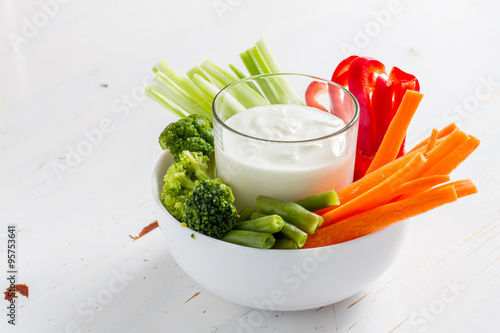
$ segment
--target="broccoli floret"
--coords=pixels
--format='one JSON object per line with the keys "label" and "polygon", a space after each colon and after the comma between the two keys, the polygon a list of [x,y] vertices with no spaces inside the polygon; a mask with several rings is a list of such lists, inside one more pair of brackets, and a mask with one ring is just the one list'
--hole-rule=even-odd
{"label": "broccoli floret", "polygon": [[209,158],[201,153],[197,152],[182,151],[178,156],[178,161],[170,166],[164,178],[164,185],[161,200],[167,210],[179,221],[183,221],[185,209],[184,205],[189,195],[201,180],[210,179],[209,172]]}
{"label": "broccoli floret", "polygon": [[199,115],[194,114],[179,120],[168,125],[161,134],[159,138],[159,143],[163,150],[169,149],[176,161],[179,161],[179,155],[182,151],[187,150],[193,152],[199,152],[206,156],[211,157],[214,151],[214,146],[213,129],[211,121],[204,117]]}
{"label": "broccoli floret", "polygon": [[238,213],[233,203],[234,199],[231,188],[227,185],[223,184],[220,179],[210,179],[208,180],[202,180],[189,195],[185,205],[185,213],[184,220],[189,228],[211,237],[219,239],[223,237],[226,233],[234,227]]}

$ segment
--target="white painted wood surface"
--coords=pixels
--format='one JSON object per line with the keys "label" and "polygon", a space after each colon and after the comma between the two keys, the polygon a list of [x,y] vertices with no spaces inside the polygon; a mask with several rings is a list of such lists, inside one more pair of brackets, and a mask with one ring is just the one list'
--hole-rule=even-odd
{"label": "white painted wood surface", "polygon": [[[6,235],[8,222],[18,225],[18,282],[30,285],[30,298],[18,298],[17,327],[7,325],[6,301],[0,301],[1,332],[435,332],[500,332],[499,223],[500,65],[498,5],[495,1],[284,1],[209,0],[205,1],[82,1],[42,0],[38,2],[3,0],[0,4],[0,97],[0,244],[2,272],[6,272]],[[159,229],[134,242],[128,235],[137,235],[143,227],[154,220],[149,182],[153,166],[161,151],[156,141],[160,132],[174,117],[141,95],[143,82],[151,76],[150,68],[162,57],[178,70],[183,72],[207,55],[219,64],[239,63],[238,54],[250,46],[264,35],[285,71],[307,73],[328,79],[337,63],[350,53],[373,56],[390,67],[397,66],[418,76],[425,96],[408,133],[408,146],[428,135],[433,127],[440,128],[452,121],[482,141],[480,148],[453,175],[453,179],[472,178],[481,193],[414,219],[403,253],[384,276],[354,297],[330,306],[303,312],[263,312],[231,304],[204,290],[178,268],[168,252]],[[0,289],[8,287],[4,277]]]}

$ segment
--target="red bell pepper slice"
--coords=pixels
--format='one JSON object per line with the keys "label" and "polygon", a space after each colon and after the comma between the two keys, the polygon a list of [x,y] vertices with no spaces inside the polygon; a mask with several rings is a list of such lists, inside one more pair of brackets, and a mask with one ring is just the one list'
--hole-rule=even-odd
{"label": "red bell pepper slice", "polygon": [[347,86],[348,80],[349,70],[351,63],[356,59],[360,57],[355,55],[354,55],[347,58],[340,62],[338,66],[336,68],[332,76],[331,81],[335,82],[343,86]]}
{"label": "red bell pepper slice", "polygon": [[312,107],[317,108],[326,112],[328,112],[325,107],[318,102],[317,97],[328,92],[328,87],[325,83],[317,81],[313,81],[308,87],[305,93],[305,99],[306,105]]}
{"label": "red bell pepper slice", "polygon": [[[407,73],[396,67],[393,67],[389,75],[389,79],[388,83],[393,86],[394,93],[393,100],[393,106],[392,111],[390,117],[392,121],[392,119],[396,113],[399,106],[407,90],[420,91],[420,87],[419,83],[417,79],[414,75]],[[405,139],[404,140],[400,150],[397,157],[404,155]]]}
{"label": "red bell pepper slice", "polygon": [[[305,94],[305,101],[307,106],[318,108],[326,112],[330,112],[338,116],[346,122],[345,112],[343,110],[342,102],[336,89],[329,89],[330,86],[317,81],[313,81],[308,87]],[[356,56],[351,56],[341,61],[332,76],[332,81],[337,83],[343,86],[347,86],[347,80],[349,67],[352,61],[360,57]],[[328,92],[329,92],[331,101],[331,110],[329,111],[322,105],[319,103],[317,98],[321,95]]]}
{"label": "red bell pepper slice", "polygon": [[[358,101],[360,108],[360,114],[355,171],[355,180],[360,178],[364,175],[384,136],[390,123],[398,108],[407,89],[419,91],[420,87],[416,77],[401,70],[395,66],[387,76],[384,65],[375,59],[364,57],[352,56],[343,60],[337,67],[332,76],[333,81],[348,88]],[[404,154],[404,140],[398,155]],[[333,105],[336,98],[335,94],[330,93]]]}
{"label": "red bell pepper slice", "polygon": [[[353,55],[341,61],[337,67],[332,75],[331,81],[332,81],[342,86],[347,87],[348,83],[349,71],[350,66],[353,61],[359,58],[359,56]],[[329,93],[331,101],[331,113],[334,114],[344,121],[346,124],[350,121],[349,116],[345,110],[342,100],[340,91],[332,86],[329,86]]]}
{"label": "red bell pepper slice", "polygon": [[366,171],[369,167],[374,157],[375,156],[368,156],[364,155],[362,151],[360,149],[356,149],[356,155],[354,173],[354,178],[353,176],[354,181],[359,179],[363,177],[365,175]]}
{"label": "red bell pepper slice", "polygon": [[[312,81],[308,87],[305,93],[305,101],[307,106],[313,107],[321,110],[327,112],[331,113],[335,115],[341,119],[347,124],[350,119],[345,111],[343,103],[340,97],[340,93],[338,89],[333,89],[333,85],[317,81]],[[328,110],[318,101],[318,97],[329,92],[330,102],[330,110]]]}
{"label": "red bell pepper slice", "polygon": [[[406,91],[411,90],[420,91],[420,86],[416,77],[403,71],[396,67],[392,68],[390,74],[386,74],[385,67],[382,63],[372,58],[353,55],[343,60],[337,67],[332,76],[332,81],[347,88],[355,97],[358,101],[360,108],[359,127],[357,145],[355,171],[355,181],[364,175],[381,143],[389,125],[397,110]],[[339,91],[331,86],[315,80],[309,85],[305,95],[306,105],[311,106],[336,115],[347,123],[348,119]],[[319,101],[318,97],[328,92],[331,102],[331,109],[327,110]],[[403,142],[398,157],[404,154],[405,140]]]}
{"label": "red bell pepper slice", "polygon": [[373,121],[374,121],[376,125],[374,141],[372,143],[374,152],[377,151],[388,128],[393,116],[393,102],[394,90],[392,86],[388,85],[388,79],[386,75],[379,75],[376,81],[375,88],[372,97],[372,107],[374,111],[373,115],[374,117]]}
{"label": "red bell pepper slice", "polygon": [[393,67],[389,75],[388,85],[393,86],[394,94],[394,98],[393,109],[391,115],[391,119],[395,114],[401,102],[406,91],[409,90],[420,91],[420,86],[418,81],[415,76],[405,72],[400,69],[396,67]]}
{"label": "red bell pepper slice", "polygon": [[365,155],[370,156],[374,155],[375,151],[372,143],[375,141],[375,133],[376,129],[374,120],[374,111],[371,103],[371,99],[375,86],[377,77],[381,74],[385,74],[385,66],[380,62],[372,58],[364,57],[360,57],[351,62],[349,69],[348,85],[349,91],[357,98],[360,108],[360,114],[357,146]]}

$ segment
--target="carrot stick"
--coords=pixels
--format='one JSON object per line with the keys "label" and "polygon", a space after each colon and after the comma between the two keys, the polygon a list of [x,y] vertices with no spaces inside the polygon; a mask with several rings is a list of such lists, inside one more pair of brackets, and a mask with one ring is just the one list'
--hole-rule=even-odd
{"label": "carrot stick", "polygon": [[[425,145],[417,149],[410,151],[401,157],[395,160],[367,175],[337,192],[341,204],[347,202],[364,193],[394,174],[406,164],[417,154],[425,151],[426,147]],[[323,215],[338,207],[328,207],[314,212],[319,215]],[[444,137],[436,140],[435,147],[439,146],[447,137]]]}
{"label": "carrot stick", "polygon": [[[405,165],[416,155],[424,150],[425,147],[406,154],[377,170],[363,177],[337,192],[338,197],[341,204],[345,203],[364,193],[383,181],[391,176]],[[323,215],[337,207],[328,207],[314,212],[319,215]]]}
{"label": "carrot stick", "polygon": [[368,190],[391,176],[403,167],[418,154],[424,152],[424,148],[408,153],[378,169],[371,173],[366,175],[360,179],[337,192],[341,204],[351,200],[355,197],[364,193]]}
{"label": "carrot stick", "polygon": [[314,235],[309,236],[303,248],[311,248],[331,245],[344,242],[364,236],[386,227],[392,224],[418,215],[440,206],[457,200],[457,194],[454,186],[446,186],[446,187],[433,189],[411,198],[377,207],[368,211],[353,216],[324,228],[319,229]]}
{"label": "carrot stick", "polygon": [[449,134],[451,134],[454,130],[458,128],[456,124],[455,123],[451,123],[445,127],[441,130],[440,130],[438,134],[438,138],[441,138],[448,135]]}
{"label": "carrot stick", "polygon": [[[337,192],[341,204],[345,203],[364,193],[391,176],[409,162],[417,154],[425,151],[426,147],[425,145],[417,149],[411,151],[371,173],[366,175],[355,182]],[[328,207],[314,212],[319,215],[323,215],[337,207]],[[435,147],[437,147],[445,141],[447,137],[436,139]]]}
{"label": "carrot stick", "polygon": [[467,180],[454,181],[456,182],[449,183],[454,185],[456,191],[459,198],[477,193],[478,191],[475,185],[470,179],[465,179]]}
{"label": "carrot stick", "polygon": [[[457,127],[455,123],[451,123],[442,129],[438,132],[437,139],[440,139],[452,133]],[[411,152],[424,146],[428,144],[430,137],[427,138],[418,144],[411,150],[409,151]]]}
{"label": "carrot stick", "polygon": [[423,96],[421,93],[411,90],[407,90],[396,113],[389,126],[379,147],[366,173],[368,174],[395,159],[399,151],[409,125],[412,118],[417,109],[420,102]]}
{"label": "carrot stick", "polygon": [[451,153],[463,143],[469,139],[468,135],[456,128],[452,133],[447,136],[442,142],[429,152],[426,156],[428,159],[427,163],[420,169],[416,175],[416,177],[421,177],[426,175],[430,175],[429,171],[434,168],[435,165],[441,162],[445,157]]}
{"label": "carrot stick", "polygon": [[412,179],[414,174],[425,164],[426,159],[421,152],[413,158],[402,168],[385,180],[364,193],[323,215],[324,220],[323,223],[322,228],[349,217],[364,211],[369,210],[379,205],[387,202],[394,198],[394,193],[398,187]]}
{"label": "carrot stick", "polygon": [[469,139],[463,143],[446,156],[440,160],[432,167],[425,172],[424,175],[449,174],[459,165],[479,146],[480,142],[478,139],[472,136],[469,136]]}
{"label": "carrot stick", "polygon": [[435,186],[449,181],[450,177],[447,175],[436,175],[432,176],[418,178],[403,184],[395,192],[393,197],[399,196],[396,200],[403,200],[429,190]]}
{"label": "carrot stick", "polygon": [[438,131],[437,129],[433,129],[429,138],[429,140],[426,146],[424,154],[426,154],[430,152],[435,146],[436,141],[438,133]]}
{"label": "carrot stick", "polygon": [[474,183],[469,179],[464,179],[466,180],[460,180],[452,182],[436,187],[436,189],[444,187],[449,185],[454,186],[455,189],[457,193],[458,198],[459,198],[473,194],[477,193],[478,192],[476,187]]}

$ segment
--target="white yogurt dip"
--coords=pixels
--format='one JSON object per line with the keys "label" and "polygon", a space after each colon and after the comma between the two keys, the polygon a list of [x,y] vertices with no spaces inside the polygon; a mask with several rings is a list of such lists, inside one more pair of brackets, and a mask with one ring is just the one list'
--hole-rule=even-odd
{"label": "white yogurt dip", "polygon": [[239,133],[226,130],[222,132],[220,140],[216,140],[215,148],[217,176],[223,178],[232,188],[236,201],[238,210],[248,205],[255,206],[255,198],[260,194],[282,199],[295,201],[307,196],[332,189],[339,190],[352,182],[354,164],[355,138],[347,140],[347,133],[320,139],[343,129],[347,125],[339,118],[329,113],[310,107],[298,105],[272,105],[254,107],[239,113],[226,120],[225,124]]}

